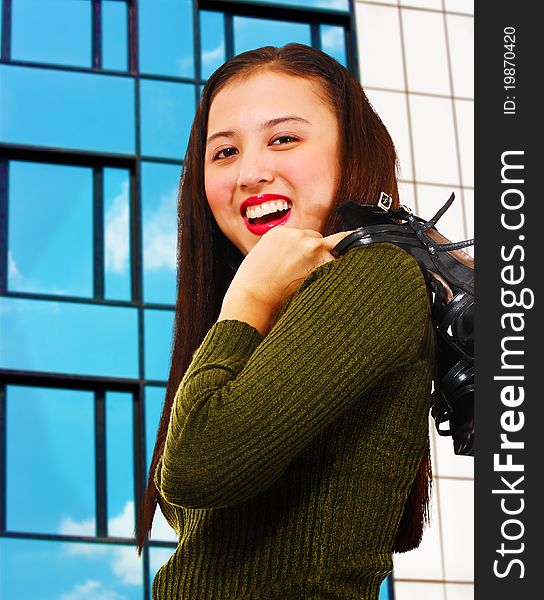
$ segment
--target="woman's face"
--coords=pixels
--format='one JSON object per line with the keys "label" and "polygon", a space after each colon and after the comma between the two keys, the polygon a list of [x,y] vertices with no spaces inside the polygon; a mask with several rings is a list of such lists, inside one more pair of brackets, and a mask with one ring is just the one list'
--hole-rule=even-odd
{"label": "woman's face", "polygon": [[312,80],[263,69],[245,79],[233,81],[217,94],[210,107],[205,155],[205,191],[212,212],[219,226],[228,239],[244,254],[248,253],[266,231],[278,225],[315,230],[322,233],[329,214],[337,187],[339,171],[339,134],[336,115],[322,97],[320,85]]}

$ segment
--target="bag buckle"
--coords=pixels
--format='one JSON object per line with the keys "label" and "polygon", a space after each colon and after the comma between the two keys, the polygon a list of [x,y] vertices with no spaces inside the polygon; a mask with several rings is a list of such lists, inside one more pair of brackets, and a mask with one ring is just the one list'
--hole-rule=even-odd
{"label": "bag buckle", "polygon": [[393,200],[391,195],[384,193],[386,192],[381,192],[377,205],[380,208],[385,212],[388,212],[391,206]]}

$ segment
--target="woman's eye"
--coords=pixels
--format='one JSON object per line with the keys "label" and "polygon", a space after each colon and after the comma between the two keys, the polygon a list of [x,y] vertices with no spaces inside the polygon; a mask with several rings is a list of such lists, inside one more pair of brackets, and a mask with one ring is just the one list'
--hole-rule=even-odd
{"label": "woman's eye", "polygon": [[228,147],[220,150],[213,155],[213,160],[223,159],[232,156],[236,153],[236,148],[232,147]]}
{"label": "woman's eye", "polygon": [[291,143],[299,140],[295,136],[289,135],[283,135],[274,139],[272,142],[273,145],[281,145]]}

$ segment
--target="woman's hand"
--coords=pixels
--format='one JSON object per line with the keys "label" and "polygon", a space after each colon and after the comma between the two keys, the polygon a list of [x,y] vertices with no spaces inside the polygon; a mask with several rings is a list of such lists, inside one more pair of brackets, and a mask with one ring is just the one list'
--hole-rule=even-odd
{"label": "woman's hand", "polygon": [[317,267],[334,259],[331,251],[338,242],[352,232],[341,232],[324,237],[316,231],[284,227],[276,227],[265,233],[244,259],[225,295],[218,320],[234,319],[246,322],[256,328],[264,336],[271,326],[273,317],[290,296],[296,292],[308,274]]}

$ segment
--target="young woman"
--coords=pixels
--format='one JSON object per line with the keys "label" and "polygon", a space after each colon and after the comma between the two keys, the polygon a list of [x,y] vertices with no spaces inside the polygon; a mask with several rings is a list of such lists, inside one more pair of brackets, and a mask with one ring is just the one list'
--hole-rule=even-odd
{"label": "young woman", "polygon": [[139,527],[140,550],[150,528],[157,503],[180,539],[175,554],[158,572],[153,585],[153,599],[376,599],[380,583],[392,569],[392,552],[414,548],[421,539],[428,488],[428,414],[434,346],[425,281],[416,263],[408,254],[389,243],[357,248],[334,260],[331,250],[344,236],[334,207],[346,199],[374,204],[382,191],[392,194],[398,206],[394,144],[354,77],[325,53],[294,43],[282,48],[267,47],[233,57],[212,75],[205,86],[192,129],[182,177],[179,208],[178,293],[171,370]]}

